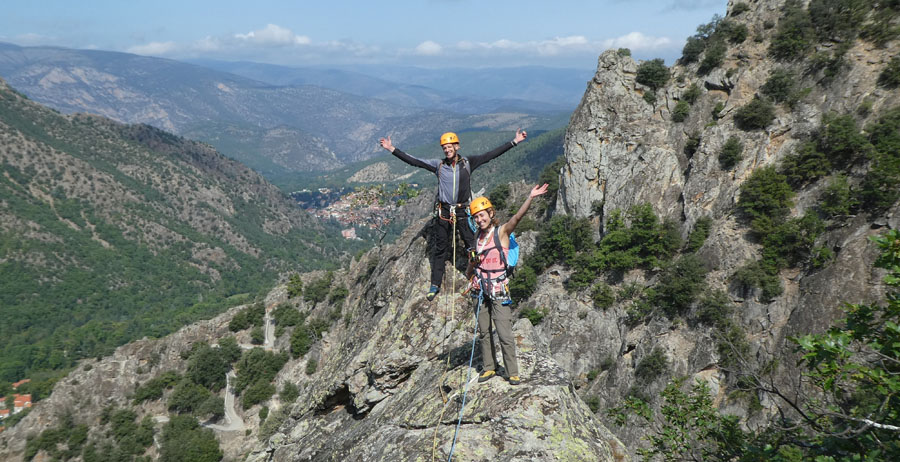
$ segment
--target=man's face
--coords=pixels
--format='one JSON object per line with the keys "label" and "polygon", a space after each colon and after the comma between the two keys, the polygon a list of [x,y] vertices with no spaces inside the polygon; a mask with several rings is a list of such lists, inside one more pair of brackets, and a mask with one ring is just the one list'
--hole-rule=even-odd
{"label": "man's face", "polygon": [[484,230],[488,229],[491,223],[491,216],[488,209],[477,212],[473,217],[479,229]]}
{"label": "man's face", "polygon": [[444,152],[447,159],[453,159],[456,155],[459,148],[459,143],[450,143],[442,145],[442,149]]}

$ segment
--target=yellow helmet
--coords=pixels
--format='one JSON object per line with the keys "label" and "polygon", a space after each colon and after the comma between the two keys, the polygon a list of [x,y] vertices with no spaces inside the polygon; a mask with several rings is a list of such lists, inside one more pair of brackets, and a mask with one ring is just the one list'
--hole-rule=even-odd
{"label": "yellow helmet", "polygon": [[448,132],[443,134],[440,138],[440,145],[443,145],[451,143],[459,143],[459,140],[458,136],[454,133],[452,132]]}
{"label": "yellow helmet", "polygon": [[487,209],[492,208],[492,204],[487,197],[482,196],[475,199],[470,203],[470,212],[473,216],[479,212]]}

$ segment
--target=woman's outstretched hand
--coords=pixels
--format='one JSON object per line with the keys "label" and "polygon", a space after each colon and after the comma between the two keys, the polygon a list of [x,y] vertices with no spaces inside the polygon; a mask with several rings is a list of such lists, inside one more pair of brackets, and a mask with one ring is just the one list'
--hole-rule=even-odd
{"label": "woman's outstretched hand", "polygon": [[527,138],[527,132],[521,129],[517,129],[515,138],[513,140],[515,144],[521,143],[523,141]]}
{"label": "woman's outstretched hand", "polygon": [[546,192],[548,188],[548,184],[544,184],[541,186],[536,186],[531,190],[530,197],[535,197],[543,194],[546,193]]}
{"label": "woman's outstretched hand", "polygon": [[393,152],[395,148],[392,144],[390,135],[386,138],[381,138],[379,141],[381,147],[389,151]]}

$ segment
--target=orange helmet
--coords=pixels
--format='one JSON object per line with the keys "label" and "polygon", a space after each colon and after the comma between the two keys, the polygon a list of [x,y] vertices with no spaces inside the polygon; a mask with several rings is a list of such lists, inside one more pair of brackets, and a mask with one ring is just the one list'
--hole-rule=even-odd
{"label": "orange helmet", "polygon": [[452,132],[448,132],[443,134],[440,138],[440,145],[443,145],[453,143],[459,143],[459,139],[457,135]]}
{"label": "orange helmet", "polygon": [[470,212],[473,216],[479,212],[488,209],[492,208],[492,204],[487,197],[482,196],[475,199],[470,203]]}

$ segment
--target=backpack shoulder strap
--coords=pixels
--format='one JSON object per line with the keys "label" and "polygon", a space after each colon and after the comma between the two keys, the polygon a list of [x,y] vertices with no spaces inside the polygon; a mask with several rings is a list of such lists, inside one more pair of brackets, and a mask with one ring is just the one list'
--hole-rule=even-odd
{"label": "backpack shoulder strap", "polygon": [[498,250],[500,257],[502,264],[503,262],[504,269],[507,274],[509,273],[509,267],[506,256],[503,250],[501,242],[499,236],[499,226],[495,226],[493,240],[494,240],[494,244]]}

